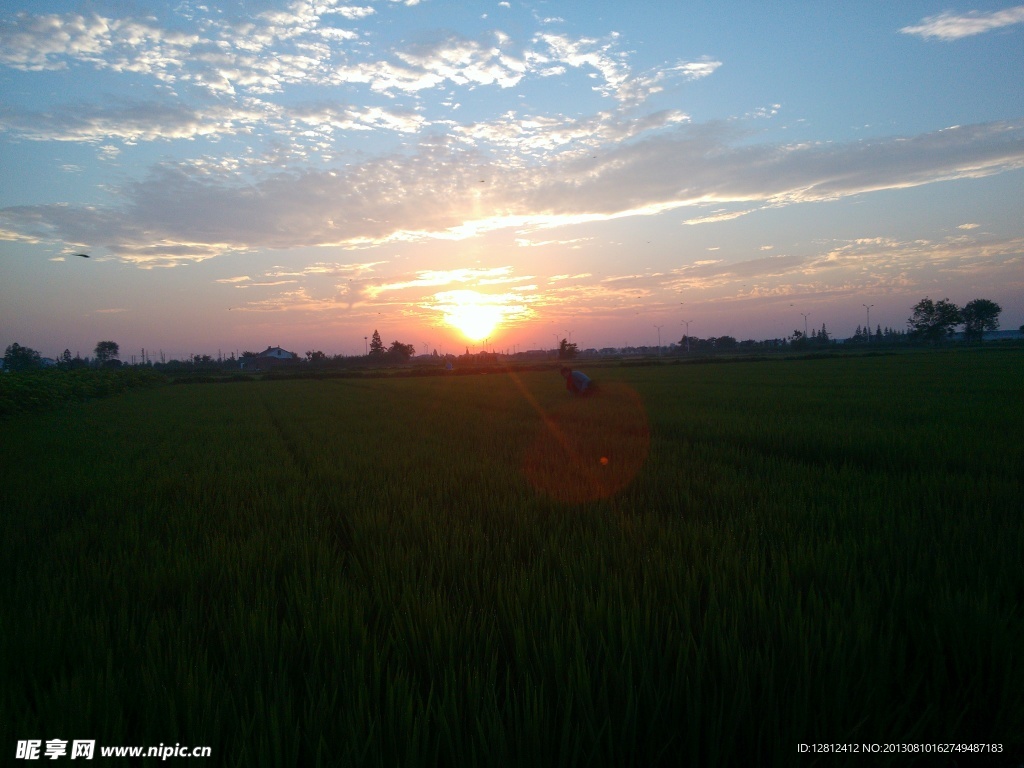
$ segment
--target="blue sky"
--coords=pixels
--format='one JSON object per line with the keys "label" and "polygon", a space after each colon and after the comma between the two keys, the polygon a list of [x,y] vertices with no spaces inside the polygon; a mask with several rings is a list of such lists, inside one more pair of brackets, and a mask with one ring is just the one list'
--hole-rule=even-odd
{"label": "blue sky", "polygon": [[161,349],[170,356],[282,346],[300,352],[361,353],[367,333],[456,352],[483,335],[499,348],[548,346],[569,332],[582,347],[647,344],[680,338],[684,319],[697,336],[779,337],[809,323],[845,337],[864,321],[901,328],[918,298],[992,299],[1002,304],[1004,329],[1024,323],[1024,7],[995,3],[647,3],[641,12],[622,3],[272,0],[168,4],[135,0],[4,2],[0,31],[0,343],[20,342],[48,355],[91,350],[99,339],[115,339],[126,354]]}

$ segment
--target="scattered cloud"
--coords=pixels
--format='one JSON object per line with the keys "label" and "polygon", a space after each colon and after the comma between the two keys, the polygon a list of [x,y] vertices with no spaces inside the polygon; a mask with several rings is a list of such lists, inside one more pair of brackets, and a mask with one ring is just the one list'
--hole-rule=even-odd
{"label": "scattered cloud", "polygon": [[919,24],[902,28],[900,32],[906,34],[917,35],[926,39],[937,39],[945,41],[955,40],[984,33],[989,31],[1024,22],[1024,5],[987,13],[974,10],[960,15],[949,11],[937,15],[924,18]]}
{"label": "scattered cloud", "polygon": [[[494,160],[460,148],[457,141],[423,142],[413,154],[380,157],[345,169],[268,172],[255,181],[241,171],[170,164],[157,167],[146,179],[127,183],[117,191],[120,206],[40,205],[0,209],[0,227],[21,237],[107,247],[114,254],[142,264],[152,257],[193,262],[236,250],[324,245],[358,248],[362,244],[436,239],[459,240],[503,228],[531,230],[659,213],[677,208],[727,203],[763,207],[831,200],[880,190],[905,188],[956,178],[977,178],[1024,166],[1024,124],[1004,122],[959,127],[922,135],[825,145],[733,144],[707,126],[686,126],[634,142],[615,145],[596,158],[567,151],[541,167],[498,166]],[[726,220],[750,211],[719,212],[686,222],[692,224]],[[501,178],[501,184],[479,181]]]}
{"label": "scattered cloud", "polygon": [[562,239],[550,240],[536,241],[525,238],[515,238],[515,244],[520,247],[568,246],[577,247],[582,243],[593,240],[593,237],[581,237],[579,238]]}
{"label": "scattered cloud", "polygon": [[267,118],[265,110],[252,107],[232,107],[214,106],[201,110],[189,107],[180,102],[116,100],[102,104],[90,103],[71,104],[58,111],[36,112],[15,110],[9,106],[0,107],[0,128],[31,140],[96,142],[113,138],[129,141],[143,141],[188,139],[199,136],[213,136],[236,133]]}
{"label": "scattered cloud", "polygon": [[383,283],[370,287],[365,291],[368,298],[374,299],[384,293],[412,288],[436,287],[449,285],[453,283],[472,283],[480,285],[495,281],[496,278],[506,278],[512,273],[512,266],[483,269],[475,268],[466,268],[443,271],[431,270],[419,271],[414,278],[388,283]]}

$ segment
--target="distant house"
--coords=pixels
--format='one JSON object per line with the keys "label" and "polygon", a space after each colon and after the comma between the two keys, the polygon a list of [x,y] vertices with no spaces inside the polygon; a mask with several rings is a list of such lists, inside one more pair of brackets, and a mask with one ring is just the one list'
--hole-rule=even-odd
{"label": "distant house", "polygon": [[290,360],[294,360],[298,359],[296,354],[279,347],[268,347],[266,350],[258,355],[256,359],[272,359],[277,361]]}
{"label": "distant house", "polygon": [[247,359],[243,358],[242,363],[243,368],[254,370],[264,370],[283,365],[289,365],[297,362],[299,358],[296,353],[291,352],[279,347],[269,347],[254,357]]}

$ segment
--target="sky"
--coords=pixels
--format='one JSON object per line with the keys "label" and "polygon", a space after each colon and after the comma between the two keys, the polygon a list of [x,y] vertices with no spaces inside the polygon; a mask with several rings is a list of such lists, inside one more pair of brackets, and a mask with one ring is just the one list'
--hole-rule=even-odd
{"label": "sky", "polygon": [[990,299],[1002,305],[1001,328],[1017,329],[1024,317],[1024,5],[952,0],[840,3],[486,1],[343,0],[0,0],[0,346],[16,342],[54,358],[65,349],[87,356],[101,339],[119,343],[122,357],[233,353],[279,345],[295,353],[362,354],[371,333],[438,352],[550,348],[563,336],[584,348],[669,344],[684,336],[786,337],[808,325],[844,338],[866,323],[902,329],[920,298]]}

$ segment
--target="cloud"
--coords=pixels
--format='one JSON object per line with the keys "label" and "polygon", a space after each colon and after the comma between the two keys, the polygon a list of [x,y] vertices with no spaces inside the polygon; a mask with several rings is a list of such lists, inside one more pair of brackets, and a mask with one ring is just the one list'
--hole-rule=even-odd
{"label": "cloud", "polygon": [[28,70],[61,69],[67,67],[60,57],[72,56],[83,57],[96,56],[110,48],[111,20],[94,15],[88,17],[78,14],[35,16],[21,12],[0,24],[0,63],[19,69]]}
{"label": "cloud", "polygon": [[691,226],[700,224],[715,223],[732,220],[753,213],[755,209],[748,210],[728,211],[715,211],[708,215],[688,219],[682,222],[682,224]]}
{"label": "cloud", "polygon": [[97,67],[122,72],[149,73],[164,79],[173,79],[170,73],[185,66],[189,50],[201,41],[198,36],[177,31],[162,29],[149,23],[130,19],[112,19],[95,14],[85,15],[73,13],[63,14],[33,15],[21,12],[0,25],[0,63],[22,70],[66,69],[68,60],[88,62]]}
{"label": "cloud", "polygon": [[746,279],[775,277],[798,271],[802,271],[807,260],[805,256],[791,255],[781,255],[763,257],[735,262],[727,262],[723,260],[702,260],[689,265],[672,270],[665,286],[674,290],[685,288],[704,287]]}
{"label": "cloud", "polygon": [[688,122],[690,117],[677,110],[663,110],[639,117],[616,110],[603,112],[584,118],[533,116],[519,118],[514,111],[506,113],[498,120],[453,126],[452,134],[472,144],[484,143],[508,149],[521,154],[545,154],[565,148],[593,148],[633,138],[644,133]]}
{"label": "cloud", "polygon": [[428,44],[419,44],[395,51],[393,60],[382,59],[368,62],[350,62],[334,67],[328,79],[334,83],[360,83],[369,85],[371,90],[386,93],[397,91],[413,93],[448,83],[457,86],[478,86],[495,85],[504,89],[517,85],[525,75],[547,59],[529,50],[515,51],[508,35],[495,31],[478,40],[452,34],[440,41]]}
{"label": "cloud", "polygon": [[664,82],[675,78],[694,80],[709,76],[721,66],[721,62],[705,57],[697,61],[683,62],[639,75],[632,74],[627,62],[627,55],[617,49],[618,36],[615,32],[605,41],[586,38],[574,39],[562,34],[540,33],[535,40],[546,45],[547,51],[542,61],[550,61],[570,67],[592,69],[603,83],[593,86],[594,90],[623,104],[635,106],[643,102],[652,94],[662,90]]}
{"label": "cloud", "polygon": [[399,110],[376,107],[338,107],[329,105],[299,107],[290,111],[290,115],[295,121],[325,129],[329,131],[338,130],[372,131],[378,129],[390,130],[402,133],[416,133],[428,124],[425,118],[411,110]]}
{"label": "cloud", "polygon": [[[237,87],[257,94],[279,91],[284,83],[323,82],[330,69],[329,62],[335,51],[331,45],[358,37],[357,33],[320,23],[324,14],[337,14],[354,19],[369,15],[354,7],[338,6],[331,0],[315,3],[298,0],[285,10],[263,13],[253,21],[233,23],[214,18],[203,19],[204,36],[159,26],[156,19],[109,18],[95,14],[63,14],[33,15],[22,12],[0,24],[0,63],[22,70],[66,69],[70,62],[80,62],[102,70],[151,76],[164,83],[186,82],[215,93],[235,94]],[[275,45],[272,56],[266,52]]]}
{"label": "cloud", "polygon": [[43,205],[0,209],[0,228],[25,236],[92,247],[103,246],[134,261],[163,251],[168,259],[199,260],[235,250],[325,245],[345,247],[436,238],[456,240],[503,228],[529,230],[665,212],[682,207],[720,206],[710,219],[721,220],[720,205],[780,206],[834,199],[880,190],[905,188],[959,178],[977,178],[1024,166],[1024,124],[1002,122],[958,127],[932,133],[842,144],[754,145],[736,140],[744,137],[717,125],[684,126],[644,139],[620,144],[594,157],[568,152],[538,166],[499,165],[496,159],[459,147],[458,142],[433,138],[422,142],[415,152],[381,157],[343,169],[268,172],[257,178],[229,169],[166,165],[116,191],[122,202],[119,206]]}
{"label": "cloud", "polygon": [[925,18],[917,25],[900,28],[901,33],[921,36],[926,39],[932,38],[948,41],[981,34],[992,30],[1024,22],[1024,5],[988,13],[973,11],[963,14],[948,12]]}
{"label": "cloud", "polygon": [[212,106],[202,109],[194,109],[179,102],[157,101],[143,101],[121,99],[101,104],[72,104],[48,112],[15,111],[9,107],[0,107],[0,128],[31,140],[46,141],[75,141],[92,142],[113,138],[129,141],[143,141],[187,139],[199,136],[215,136],[237,133],[265,119],[265,111],[255,107],[233,106]]}
{"label": "cloud", "polygon": [[[383,283],[369,287],[366,291],[367,297],[374,299],[384,293],[414,288],[435,287],[445,286],[455,283],[493,284],[497,282],[502,282],[510,276],[512,268],[508,266],[493,268],[466,268],[443,271],[431,270],[420,271],[413,278],[389,283]],[[529,278],[515,278],[520,280]]]}
{"label": "cloud", "polygon": [[593,240],[592,236],[576,238],[552,240],[536,241],[525,238],[515,238],[515,244],[520,247],[540,247],[554,245],[570,245],[577,248],[581,243]]}

